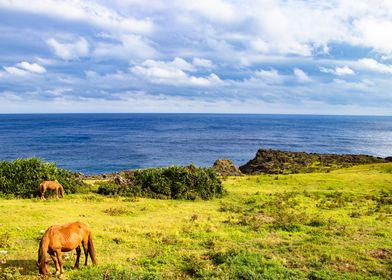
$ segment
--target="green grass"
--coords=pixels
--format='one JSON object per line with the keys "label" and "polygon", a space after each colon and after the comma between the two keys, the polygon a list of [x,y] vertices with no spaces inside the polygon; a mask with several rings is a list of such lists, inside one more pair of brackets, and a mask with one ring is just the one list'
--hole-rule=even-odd
{"label": "green grass", "polygon": [[[5,264],[0,265],[0,279],[30,279],[38,276],[38,270],[35,264],[41,231],[54,224],[60,224],[78,220],[88,223],[92,229],[99,265],[73,270],[74,252],[68,254],[65,262],[65,278],[70,279],[159,279],[163,278],[248,279],[392,279],[392,164],[376,164],[349,168],[326,173],[229,177],[222,183],[228,194],[222,198],[208,201],[163,200],[140,198],[106,197],[91,193],[67,196],[61,200],[16,199],[0,200],[0,250],[7,250],[8,254],[0,253],[0,261],[5,260]],[[54,266],[50,262],[50,268],[54,273]]]}

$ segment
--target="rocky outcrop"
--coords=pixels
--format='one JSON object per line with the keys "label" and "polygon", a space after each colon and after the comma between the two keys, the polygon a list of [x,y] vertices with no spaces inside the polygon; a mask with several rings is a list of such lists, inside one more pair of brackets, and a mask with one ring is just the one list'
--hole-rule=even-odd
{"label": "rocky outcrop", "polygon": [[255,158],[239,168],[243,174],[283,174],[300,173],[319,172],[327,172],[336,169],[356,165],[376,163],[384,163],[388,161],[382,158],[365,155],[360,155],[346,154],[342,155],[334,154],[323,154],[299,152],[291,152],[266,149],[259,149],[255,157]]}
{"label": "rocky outcrop", "polygon": [[128,184],[127,180],[120,175],[117,174],[113,179],[114,183],[120,186],[124,186]]}
{"label": "rocky outcrop", "polygon": [[392,162],[392,156],[388,156],[390,157],[386,157],[385,160],[389,162]]}
{"label": "rocky outcrop", "polygon": [[213,168],[219,176],[241,176],[242,174],[241,172],[230,160],[226,159],[219,159],[214,162]]}

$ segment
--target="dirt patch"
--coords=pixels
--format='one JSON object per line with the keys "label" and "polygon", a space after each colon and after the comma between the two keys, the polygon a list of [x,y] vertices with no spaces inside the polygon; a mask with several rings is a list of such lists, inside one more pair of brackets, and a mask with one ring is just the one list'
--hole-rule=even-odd
{"label": "dirt patch", "polygon": [[382,248],[378,248],[371,251],[370,255],[374,258],[379,259],[392,259],[392,250]]}

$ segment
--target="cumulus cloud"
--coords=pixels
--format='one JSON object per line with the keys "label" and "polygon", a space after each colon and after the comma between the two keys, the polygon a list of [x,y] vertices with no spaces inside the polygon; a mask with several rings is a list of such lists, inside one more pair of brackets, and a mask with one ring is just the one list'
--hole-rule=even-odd
{"label": "cumulus cloud", "polygon": [[177,57],[171,61],[165,62],[166,61],[145,60],[141,65],[137,65],[130,68],[130,71],[134,74],[139,76],[153,83],[162,84],[175,85],[180,86],[199,86],[203,87],[223,84],[223,82],[216,74],[212,73],[207,76],[197,76],[191,75],[187,72],[195,71],[195,66],[181,58]]}
{"label": "cumulus cloud", "polygon": [[81,57],[87,56],[89,53],[89,45],[85,38],[80,38],[73,42],[61,43],[55,39],[51,38],[46,41],[48,45],[52,48],[56,55],[65,60],[68,60],[77,59]]}
{"label": "cumulus cloud", "polygon": [[18,63],[14,66],[5,66],[3,67],[5,71],[9,74],[17,76],[26,76],[32,73],[41,74],[46,72],[46,69],[42,66],[36,63],[30,63],[25,61],[21,61],[23,62]]}
{"label": "cumulus cloud", "polygon": [[211,60],[199,58],[193,58],[192,63],[194,66],[209,69],[214,68],[215,66]]}
{"label": "cumulus cloud", "polygon": [[122,35],[118,37],[108,37],[118,41],[114,43],[102,42],[97,42],[93,54],[93,55],[99,58],[110,58],[133,59],[131,58],[142,59],[152,58],[157,55],[157,51],[151,45],[149,41],[143,37],[138,35],[130,34]]}
{"label": "cumulus cloud", "polygon": [[269,70],[262,70],[254,71],[252,75],[254,79],[259,79],[267,83],[272,83],[272,84],[276,83],[280,83],[284,82],[285,78],[282,74],[281,76],[276,69],[273,69]]}
{"label": "cumulus cloud", "polygon": [[329,68],[321,67],[319,68],[321,72],[326,73],[334,74],[335,75],[340,76],[349,75],[353,75],[356,73],[351,68],[347,66],[345,66],[341,67]]}
{"label": "cumulus cloud", "polygon": [[27,71],[29,71],[35,73],[45,73],[46,71],[46,69],[42,66],[36,63],[29,63],[25,61],[22,62],[17,64],[16,65],[16,66]]}
{"label": "cumulus cloud", "polygon": [[295,76],[298,81],[299,82],[303,83],[310,82],[311,80],[311,79],[308,75],[308,74],[303,71],[304,70],[298,68],[294,68],[293,71],[294,76]]}
{"label": "cumulus cloud", "polygon": [[41,14],[66,20],[73,21],[83,21],[110,31],[114,30],[141,33],[150,33],[153,29],[153,23],[148,19],[137,19],[129,15],[125,17],[118,12],[109,7],[96,2],[97,1],[68,1],[46,0],[30,0],[27,6],[24,0],[15,0],[11,1],[0,1],[0,8],[10,9],[35,14]]}
{"label": "cumulus cloud", "polygon": [[382,73],[388,73],[388,74],[392,73],[392,65],[383,64],[373,59],[368,58],[365,58],[358,60],[359,65],[364,68],[368,70],[377,72]]}
{"label": "cumulus cloud", "polygon": [[24,76],[28,74],[29,72],[19,68],[11,66],[9,67],[3,66],[5,67],[3,67],[6,72],[12,75],[20,76]]}

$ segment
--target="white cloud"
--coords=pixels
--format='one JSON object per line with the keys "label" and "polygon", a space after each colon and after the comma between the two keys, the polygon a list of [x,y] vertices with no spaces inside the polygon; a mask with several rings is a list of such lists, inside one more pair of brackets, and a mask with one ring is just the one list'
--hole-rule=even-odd
{"label": "white cloud", "polygon": [[392,73],[392,65],[388,65],[380,63],[373,59],[367,58],[362,59],[358,60],[359,65],[364,68],[368,70],[383,73]]}
{"label": "white cloud", "polygon": [[334,74],[335,75],[340,76],[349,75],[353,75],[356,73],[351,68],[347,66],[342,66],[344,67],[335,67],[334,69],[322,67],[319,68],[321,72],[326,73]]}
{"label": "white cloud", "polygon": [[23,62],[18,63],[14,66],[5,66],[3,67],[6,72],[11,75],[20,76],[26,76],[32,73],[39,74],[45,73],[46,69],[42,66],[36,63],[30,63],[25,61],[21,61]]}
{"label": "white cloud", "polygon": [[202,68],[210,69],[215,67],[215,66],[211,60],[198,58],[193,58],[192,63],[194,66]]}
{"label": "white cloud", "polygon": [[[151,46],[150,42],[141,36],[132,34],[128,34],[126,35],[122,35],[117,38],[120,41],[117,43],[103,43],[99,42],[97,43],[93,52],[93,55],[97,57],[111,58],[134,59],[143,59],[152,58],[157,55],[157,51]],[[112,39],[117,39],[113,37],[109,37]]]}
{"label": "white cloud", "polygon": [[153,31],[153,23],[148,19],[137,19],[131,16],[124,16],[110,8],[94,1],[80,1],[76,0],[70,1],[44,0],[29,0],[28,5],[22,0],[14,0],[12,1],[0,1],[0,7],[20,11],[36,14],[43,14],[48,16],[71,21],[83,21],[110,31],[120,32],[149,33]]}
{"label": "white cloud", "polygon": [[392,54],[392,37],[387,35],[392,33],[392,18],[385,19],[374,17],[368,17],[359,19],[353,23],[355,29],[357,30],[358,36],[354,41],[358,41],[358,43],[367,47],[371,47],[376,51],[386,54]]}
{"label": "white cloud", "polygon": [[257,79],[261,79],[263,81],[267,83],[281,83],[284,81],[285,77],[282,75],[280,75],[276,69],[273,69],[269,70],[260,70],[253,72],[252,76]]}
{"label": "white cloud", "polygon": [[55,39],[51,38],[46,41],[48,45],[52,48],[56,55],[65,60],[68,60],[77,59],[80,57],[84,57],[88,55],[89,53],[89,45],[85,38],[80,38],[74,42],[70,43],[61,43]]}
{"label": "white cloud", "polygon": [[133,66],[130,70],[133,74],[137,75],[153,83],[180,86],[202,86],[200,87],[209,86],[223,84],[223,82],[216,74],[212,73],[207,76],[201,77],[190,75],[185,72],[196,71],[193,65],[181,58],[176,57],[173,61],[166,62],[162,61],[148,60],[144,61],[141,65]]}
{"label": "white cloud", "polygon": [[45,73],[46,71],[46,69],[42,66],[36,63],[29,63],[25,61],[22,62],[15,65],[22,69],[35,73]]}
{"label": "white cloud", "polygon": [[19,68],[11,66],[12,67],[3,67],[7,73],[11,74],[12,75],[21,76],[25,76],[29,74],[29,72]]}
{"label": "white cloud", "polygon": [[297,80],[302,83],[310,82],[311,80],[311,78],[302,70],[298,68],[294,68],[293,71],[293,73]]}
{"label": "white cloud", "polygon": [[197,1],[189,1],[184,5],[181,0],[176,2],[181,5],[182,3],[182,8],[189,10],[193,13],[195,12],[203,16],[212,21],[216,21],[225,23],[227,22],[231,22],[237,18],[238,12],[236,11],[236,7],[227,1],[219,0],[199,0]]}

